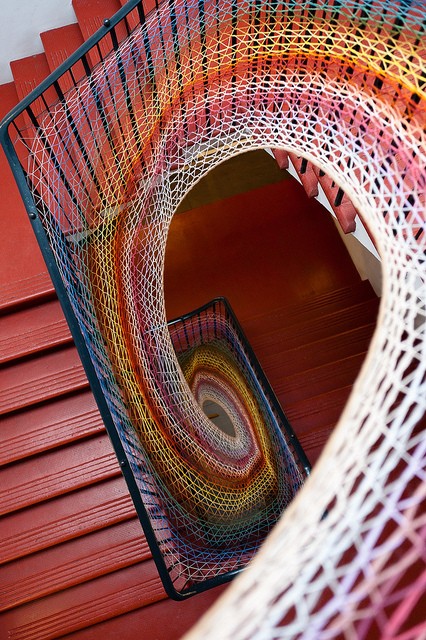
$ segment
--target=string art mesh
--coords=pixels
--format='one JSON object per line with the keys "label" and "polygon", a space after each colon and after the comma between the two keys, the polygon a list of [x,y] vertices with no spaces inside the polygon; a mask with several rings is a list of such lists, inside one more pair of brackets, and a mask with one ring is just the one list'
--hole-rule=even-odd
{"label": "string art mesh", "polygon": [[[251,388],[229,363],[229,388],[223,389],[213,374],[210,387],[217,402],[236,408],[235,432],[246,434],[231,451],[202,412],[196,399],[203,400],[205,372],[214,347],[182,360],[192,393],[179,365],[166,324],[162,281],[167,233],[175,210],[189,189],[214,166],[232,156],[251,149],[274,148],[293,152],[318,166],[348,194],[369,229],[383,260],[384,291],[378,326],[365,363],[338,426],[308,482],[290,506],[246,572],[232,585],[214,611],[194,629],[189,638],[242,638],[426,638],[425,616],[419,616],[426,587],[425,439],[420,426],[425,412],[425,226],[426,136],[425,5],[423,0],[319,0],[315,1],[191,0],[163,3],[51,109],[37,118],[37,126],[28,138],[31,156],[28,180],[59,269],[115,423],[123,439],[136,478],[162,534],[173,579],[188,585],[190,566],[178,552],[180,527],[199,518],[192,496],[200,496],[201,521],[213,523],[218,485],[225,513],[235,507],[251,517],[270,490],[271,471],[278,461],[269,457],[259,441],[246,459],[254,440],[245,429],[247,404],[239,401]],[[213,534],[219,547],[226,542],[220,521],[217,528],[193,528],[193,543]],[[177,514],[166,526],[158,490],[160,484]],[[210,559],[190,557],[200,573],[210,574]],[[149,474],[135,464],[144,446]],[[258,455],[262,461],[255,474],[249,468]],[[209,472],[195,473],[194,459]]]}
{"label": "string art mesh", "polygon": [[[201,27],[199,8],[181,4],[152,16],[145,27],[138,27],[117,49],[98,62],[90,76],[62,94],[60,102],[39,115],[30,114],[34,125],[26,144],[31,148],[28,178],[38,213],[71,304],[114,425],[124,449],[144,504],[143,521],[167,591],[174,598],[193,594],[228,578],[245,567],[304,481],[310,466],[280,409],[268,399],[224,303],[197,317],[198,336],[190,318],[173,323],[173,347],[164,309],[163,282],[164,254],[168,228],[177,205],[193,184],[225,155],[234,155],[232,136],[236,130],[219,132],[211,157],[205,111],[194,84],[181,98],[183,65],[173,80],[169,66],[181,38],[183,47],[192,46],[188,39],[196,26]],[[226,434],[204,415],[201,404],[208,401],[222,407],[232,424],[235,433]],[[202,64],[200,42],[193,45],[192,58]]]}

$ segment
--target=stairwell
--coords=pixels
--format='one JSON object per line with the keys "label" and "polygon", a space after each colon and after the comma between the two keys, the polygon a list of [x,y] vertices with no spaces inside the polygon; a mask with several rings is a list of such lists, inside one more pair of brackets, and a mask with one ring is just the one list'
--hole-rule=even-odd
{"label": "stairwell", "polygon": [[[173,602],[165,595],[123,479],[53,289],[3,152],[0,156],[1,217],[3,232],[0,242],[1,277],[0,282],[0,510],[0,638],[41,640],[47,638],[172,640],[183,635],[225,588],[215,589],[184,602]],[[169,318],[184,313],[218,295],[227,295],[266,373],[311,462],[315,463],[341,412],[363,360],[375,325],[378,300],[368,283],[361,282],[331,220],[318,203],[307,199],[301,186],[283,175],[283,180],[179,214],[169,239],[166,275],[166,297]],[[14,82],[0,86],[0,105],[2,117],[124,3],[117,0],[73,0],[78,23],[41,34],[45,53],[12,63]],[[207,215],[210,222],[208,234],[200,235]]]}

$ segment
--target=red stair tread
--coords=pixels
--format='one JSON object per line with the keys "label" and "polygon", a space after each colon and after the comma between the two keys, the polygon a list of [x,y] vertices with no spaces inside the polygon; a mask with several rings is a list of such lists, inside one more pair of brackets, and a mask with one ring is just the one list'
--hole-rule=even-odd
{"label": "red stair tread", "polygon": [[[288,155],[306,193],[309,198],[314,197],[318,195],[318,178],[314,171],[312,163],[308,162],[302,158],[293,153],[289,153]],[[303,167],[304,163],[306,167]]]}
{"label": "red stair tread", "polygon": [[70,55],[79,47],[83,44],[84,40],[79,25],[75,23],[58,28],[46,31],[40,34],[44,49],[47,61],[50,71],[54,71],[58,67],[67,60]]}
{"label": "red stair tread", "polygon": [[340,205],[334,204],[339,190],[339,186],[335,184],[333,180],[327,175],[320,175],[320,171],[317,167],[313,166],[313,170],[316,175],[326,197],[341,226],[344,233],[350,233],[356,230],[356,226],[355,219],[357,215],[357,211],[348,196],[344,194]]}
{"label": "red stair tread", "polygon": [[[153,11],[159,4],[159,0],[143,0],[143,6],[145,17],[148,17],[151,11]],[[134,29],[136,27],[140,24],[140,19],[137,11],[133,11],[128,15],[127,19],[130,29]],[[127,0],[120,0],[120,4],[125,7]]]}
{"label": "red stair tread", "polygon": [[258,358],[264,368],[268,378],[291,375],[320,366],[329,362],[340,360],[355,354],[366,353],[376,324],[368,324],[340,334],[312,342],[307,342],[298,347],[281,350],[264,357],[261,350],[256,351]]}
{"label": "red stair tread", "polygon": [[377,301],[377,297],[368,281],[360,281],[354,285],[328,291],[316,296],[311,296],[295,304],[288,305],[282,304],[274,309],[265,313],[254,313],[239,319],[243,326],[244,330],[248,333],[253,325],[267,324],[269,330],[273,330],[294,325],[311,320],[318,319],[349,306],[353,306],[366,300],[373,299]]}
{"label": "red stair tread", "polygon": [[[15,256],[2,273],[2,280],[0,284],[0,311],[12,311],[23,306],[27,306],[32,303],[51,298],[54,294],[54,287],[38,247],[32,244],[35,238],[29,238],[26,233],[31,230],[28,226],[28,230],[24,228],[21,241],[14,246],[21,246],[19,251],[14,251]],[[33,275],[28,276],[28,271],[22,270],[22,266],[29,259]],[[3,267],[3,260],[7,260],[8,249],[2,255],[1,264]],[[13,245],[13,238],[9,235],[10,245]]]}
{"label": "red stair tread", "polygon": [[[29,221],[13,175],[3,150],[0,148],[0,191],[1,195],[0,220],[3,229],[7,229],[7,233],[1,234],[0,243],[0,310],[6,310],[24,302],[28,302],[52,293],[53,287],[40,251]],[[0,118],[4,117],[17,103],[19,99],[14,82],[0,85]],[[13,129],[9,133],[13,137]]]}
{"label": "red stair tread", "polygon": [[84,391],[77,394],[59,398],[51,402],[47,402],[34,407],[7,415],[2,418],[0,449],[0,465],[6,464],[35,455],[104,431],[104,426],[91,391]]}
{"label": "red stair tread", "polygon": [[[155,8],[158,3],[159,5],[159,0],[143,0],[143,6],[145,14],[146,15]],[[121,6],[125,6],[127,4],[128,0],[120,0],[120,2]]]}
{"label": "red stair tread", "polygon": [[0,414],[6,413],[77,390],[87,388],[88,384],[78,353],[74,346],[70,346],[32,358],[29,360],[10,365],[0,370]]}
{"label": "red stair tread", "polygon": [[[35,54],[12,62],[10,64],[18,96],[20,100],[27,96],[32,90],[36,89],[45,78],[50,74],[50,70],[45,53]],[[45,110],[47,105],[54,104],[57,100],[57,94],[53,88],[49,88],[44,94],[44,99],[38,98],[32,103],[31,108],[36,116]],[[28,124],[32,124],[27,116],[24,116]]]}
{"label": "red stair tread", "polygon": [[[50,30],[40,34],[50,71],[53,71],[69,58],[84,41],[79,25],[74,23],[55,29]],[[68,73],[60,78],[59,82],[61,89],[64,93],[73,86],[74,82],[79,80],[85,76],[84,66],[81,62],[72,67],[73,79]]]}
{"label": "red stair tread", "polygon": [[289,165],[289,153],[282,149],[273,149],[271,150],[276,161],[280,169],[287,169]]}
{"label": "red stair tread", "polygon": [[62,543],[69,540],[135,517],[135,510],[126,485],[121,475],[75,491],[10,514],[6,517],[0,519],[0,564]]}
{"label": "red stair tread", "polygon": [[0,594],[0,610],[6,610],[45,596],[148,559],[151,555],[138,519],[132,519],[34,554],[25,557],[9,563],[0,569],[2,588]]}
{"label": "red stair tread", "polygon": [[30,355],[42,350],[71,342],[71,336],[58,301],[52,300],[27,309],[20,310],[15,313],[0,318],[0,363]]}
{"label": "red stair tread", "polygon": [[[105,19],[110,19],[121,7],[120,0],[73,0],[72,4],[84,39],[86,40],[98,30],[103,24]],[[112,50],[112,44],[110,36],[106,36],[99,44],[103,58]],[[123,24],[119,24],[116,30],[119,42],[127,36],[127,32]],[[89,55],[93,65],[100,61],[99,54],[94,49]]]}
{"label": "red stair tread", "polygon": [[56,637],[61,637],[71,632],[124,613],[140,607],[141,603],[148,604],[161,600],[166,597],[153,561],[146,561],[135,565],[32,602],[12,610],[0,614],[0,629],[8,629],[13,640],[39,640]]}
{"label": "red stair tread", "polygon": [[342,412],[353,386],[342,387],[295,403],[290,404],[284,403],[283,408],[285,413],[303,446],[303,437],[306,431],[320,431],[325,427],[336,424]]}
{"label": "red stair tread", "polygon": [[70,446],[48,452],[36,457],[4,467],[0,472],[0,513],[5,514],[74,490],[119,474],[120,469],[107,434],[102,434],[86,441],[77,442]]}
{"label": "red stair tread", "polygon": [[378,311],[378,300],[370,299],[360,303],[329,314],[321,317],[321,321],[313,319],[269,332],[262,334],[262,327],[257,328],[257,337],[248,338],[255,352],[260,351],[265,355],[280,349],[288,349],[296,347],[306,341],[312,342],[355,328],[361,324],[371,323],[376,320]]}
{"label": "red stair tread", "polygon": [[274,390],[282,405],[298,402],[310,397],[326,393],[342,386],[347,386],[353,383],[357,376],[365,358],[365,352],[349,356],[341,360],[328,362],[318,367],[300,372],[291,376],[280,376],[278,371],[278,378],[273,378],[268,374],[269,380]]}
{"label": "red stair tread", "polygon": [[[199,619],[202,615],[226,589],[227,584],[197,595],[189,601],[177,602],[170,600],[165,600],[131,611],[125,616],[119,616],[98,624],[94,627],[66,635],[62,640],[94,640],[98,638],[105,640],[115,640],[119,639],[132,640],[175,640],[182,637]],[[125,636],[122,634],[125,627]]]}
{"label": "red stair tread", "polygon": [[85,41],[102,26],[104,20],[112,17],[121,7],[120,0],[73,0],[72,4],[77,17],[80,28]]}
{"label": "red stair tread", "polygon": [[308,431],[301,437],[300,441],[305,452],[312,467],[315,465],[335,427],[335,423],[334,425],[324,426],[319,430]]}

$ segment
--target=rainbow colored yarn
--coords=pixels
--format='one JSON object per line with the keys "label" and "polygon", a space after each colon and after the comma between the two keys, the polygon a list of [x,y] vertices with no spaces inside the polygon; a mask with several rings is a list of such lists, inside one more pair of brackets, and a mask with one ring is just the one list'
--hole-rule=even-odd
{"label": "rainbow colored yarn", "polygon": [[[251,542],[258,505],[265,501],[267,516],[277,517],[273,495],[280,495],[280,471],[262,436],[262,411],[252,387],[228,354],[209,344],[182,361],[192,393],[178,363],[169,334],[165,314],[162,277],[168,229],[175,210],[187,191],[219,162],[249,149],[276,148],[302,155],[333,179],[348,195],[373,236],[383,259],[385,290],[379,326],[369,357],[336,433],[314,475],[283,518],[284,523],[257,565],[248,571],[240,591],[234,591],[232,613],[220,620],[222,638],[249,637],[288,618],[289,629],[280,628],[280,637],[330,637],[341,632],[348,638],[365,638],[373,618],[387,639],[416,601],[423,583],[419,577],[412,590],[395,591],[402,565],[398,560],[387,570],[389,548],[377,541],[388,524],[396,522],[391,545],[404,545],[409,558],[421,558],[425,523],[418,514],[425,470],[424,451],[414,427],[426,409],[424,386],[425,365],[424,281],[426,162],[425,3],[418,0],[318,0],[314,1],[184,0],[164,3],[115,50],[43,117],[30,143],[32,153],[29,180],[45,228],[118,431],[125,446],[176,589],[189,588],[203,575],[203,579],[244,558],[243,529],[227,517],[235,508]],[[195,399],[203,397],[210,372],[209,392],[235,410],[245,435],[231,451],[226,440],[214,440],[211,427]],[[225,527],[236,533],[241,554],[224,559]],[[402,500],[401,487],[385,471],[389,462],[399,470],[402,486],[411,486],[410,499]],[[387,623],[387,603],[402,602],[398,620]],[[263,570],[268,572],[270,589],[258,589]],[[203,640],[214,636],[217,623],[203,628]],[[347,559],[353,547],[362,550],[352,561]],[[163,497],[174,516],[167,522]],[[226,370],[227,388],[222,387],[222,365]],[[256,472],[250,465],[259,458]]]}

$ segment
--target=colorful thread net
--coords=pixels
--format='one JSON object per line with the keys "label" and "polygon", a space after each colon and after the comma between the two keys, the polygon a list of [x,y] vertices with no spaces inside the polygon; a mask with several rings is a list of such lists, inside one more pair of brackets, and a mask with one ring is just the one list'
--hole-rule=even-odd
{"label": "colorful thread net", "polygon": [[[179,530],[186,533],[175,544],[186,546],[181,555],[190,559],[190,572],[194,580],[198,562],[197,555],[203,555],[202,569],[198,571],[202,579],[209,570],[213,576],[219,565],[207,567],[208,552],[217,556],[220,548],[230,571],[245,566],[301,486],[307,472],[298,453],[293,447],[294,438],[286,432],[285,419],[261,372],[259,364],[249,349],[228,303],[222,299],[218,299],[202,308],[169,324],[171,338],[182,372],[196,402],[192,413],[183,425],[184,435],[191,450],[198,443],[197,466],[207,470],[207,475],[212,484],[216,481],[216,493],[196,494],[190,497],[196,511],[195,517],[188,521],[189,506],[185,519],[181,516]],[[206,429],[204,422],[198,419],[199,408],[212,405],[231,421],[227,432],[224,425],[214,429]],[[170,380],[163,380],[167,395],[172,400],[177,391],[170,387]],[[167,480],[173,476],[170,469],[166,469]],[[214,452],[220,452],[220,457],[215,459]],[[184,504],[189,504],[189,495]],[[182,499],[178,504],[182,510]]]}
{"label": "colorful thread net", "polygon": [[[217,498],[210,479],[201,482],[177,455],[164,453],[161,437],[178,439],[185,454],[204,461],[220,476],[221,498],[238,509],[254,505],[260,492],[252,481],[235,496],[233,488],[242,467],[221,465],[226,448],[220,444],[218,459],[188,435],[195,413],[206,434],[209,428],[181,373],[165,322],[162,277],[168,228],[176,208],[190,188],[214,166],[237,153],[258,148],[279,148],[301,155],[327,173],[350,197],[374,238],[383,261],[384,290],[378,326],[366,361],[338,426],[313,473],[251,565],[228,591],[225,600],[189,637],[220,638],[426,638],[426,624],[417,617],[425,591],[425,439],[419,426],[425,412],[425,184],[426,178],[425,5],[422,0],[319,0],[315,1],[191,0],[164,3],[91,72],[90,76],[68,91],[63,101],[39,119],[38,133],[31,144],[30,182],[56,258],[116,422],[125,434],[129,456],[138,457],[139,443],[130,433],[134,427],[156,466],[174,470],[167,484],[171,500],[190,500],[194,486],[208,512]],[[194,379],[195,388],[202,397],[203,385]],[[217,385],[217,401],[227,393]],[[207,366],[209,353],[196,365]]]}

